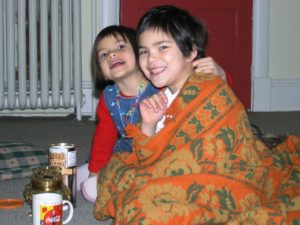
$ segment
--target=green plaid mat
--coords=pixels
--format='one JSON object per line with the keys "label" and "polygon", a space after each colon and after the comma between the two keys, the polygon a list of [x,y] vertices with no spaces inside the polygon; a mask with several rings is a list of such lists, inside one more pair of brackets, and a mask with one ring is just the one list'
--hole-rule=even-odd
{"label": "green plaid mat", "polygon": [[43,150],[43,149],[31,144],[31,143],[19,140],[0,140],[0,180],[4,180],[31,176],[34,168],[37,168],[48,164],[48,155],[47,151]]}

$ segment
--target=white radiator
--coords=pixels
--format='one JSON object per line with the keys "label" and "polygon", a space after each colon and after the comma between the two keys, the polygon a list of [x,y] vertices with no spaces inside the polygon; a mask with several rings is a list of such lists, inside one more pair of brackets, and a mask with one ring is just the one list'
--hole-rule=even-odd
{"label": "white radiator", "polygon": [[81,54],[81,0],[0,0],[0,110],[46,109],[68,109],[73,108],[79,121],[81,118],[82,93]]}

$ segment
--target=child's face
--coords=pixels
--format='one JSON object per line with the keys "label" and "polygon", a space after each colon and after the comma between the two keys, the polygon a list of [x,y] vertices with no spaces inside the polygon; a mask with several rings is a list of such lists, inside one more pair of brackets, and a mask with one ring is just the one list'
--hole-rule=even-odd
{"label": "child's face", "polygon": [[142,70],[147,78],[158,88],[169,87],[170,91],[174,93],[179,90],[187,79],[193,72],[192,61],[194,56],[193,52],[190,57],[185,57],[180,50],[175,41],[170,35],[162,31],[158,30],[149,29],[140,34],[139,39],[139,63]]}
{"label": "child's face", "polygon": [[137,69],[135,56],[134,51],[132,47],[129,42],[130,41],[125,42],[121,35],[115,36],[111,35],[104,38],[97,44],[97,55],[101,69],[105,78],[114,81],[121,80],[132,74]]}

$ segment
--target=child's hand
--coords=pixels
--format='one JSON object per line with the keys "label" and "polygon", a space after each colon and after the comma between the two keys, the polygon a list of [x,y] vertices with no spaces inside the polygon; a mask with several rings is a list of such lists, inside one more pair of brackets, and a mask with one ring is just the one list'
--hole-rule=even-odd
{"label": "child's hand", "polygon": [[207,57],[199,59],[198,59],[193,62],[194,71],[197,73],[201,72],[204,73],[208,73],[216,75],[221,76],[222,79],[226,81],[226,78],[225,73],[222,67],[211,57]]}
{"label": "child's hand", "polygon": [[164,92],[160,90],[160,92],[148,98],[143,99],[140,103],[139,106],[141,117],[141,128],[142,132],[146,135],[151,136],[156,133],[155,132],[157,123],[158,123],[163,116],[167,108],[167,98]]}

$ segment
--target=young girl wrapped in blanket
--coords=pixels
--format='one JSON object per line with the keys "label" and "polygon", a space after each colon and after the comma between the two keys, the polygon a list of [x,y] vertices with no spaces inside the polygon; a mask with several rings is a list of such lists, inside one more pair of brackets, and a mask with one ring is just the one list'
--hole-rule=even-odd
{"label": "young girl wrapped in blanket", "polygon": [[144,75],[161,91],[145,99],[140,102],[141,123],[137,125],[126,125],[126,136],[133,138],[131,153],[118,153],[113,155],[105,167],[98,173],[98,194],[94,210],[95,219],[102,220],[112,217],[115,224],[149,224],[153,225],[172,224],[190,225],[197,224],[297,224],[300,218],[300,137],[290,135],[285,142],[273,149],[269,149],[253,134],[244,108],[227,84],[218,77],[193,73],[193,62],[205,49],[206,30],[202,23],[197,20],[184,10],[171,6],[158,6],[147,12],[141,20],[137,29],[139,48],[139,63]]}

